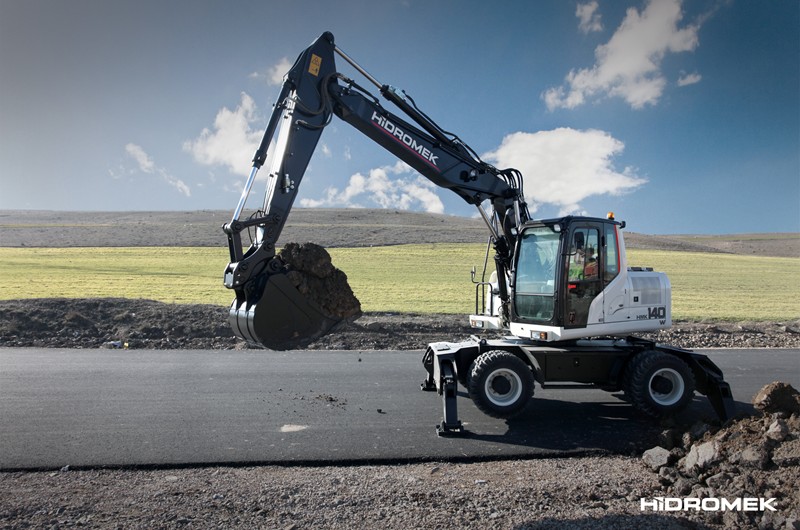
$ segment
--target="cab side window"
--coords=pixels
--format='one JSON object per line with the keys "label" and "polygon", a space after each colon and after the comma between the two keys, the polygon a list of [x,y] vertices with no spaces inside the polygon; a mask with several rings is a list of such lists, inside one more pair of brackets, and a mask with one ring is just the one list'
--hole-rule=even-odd
{"label": "cab side window", "polygon": [[599,271],[598,266],[598,252],[600,240],[598,230],[593,228],[582,228],[574,231],[570,250],[568,276],[569,281],[573,281],[597,279]]}
{"label": "cab side window", "polygon": [[608,225],[605,227],[604,256],[605,271],[604,278],[606,283],[611,282],[619,273],[620,265],[618,241],[616,227],[613,225]]}

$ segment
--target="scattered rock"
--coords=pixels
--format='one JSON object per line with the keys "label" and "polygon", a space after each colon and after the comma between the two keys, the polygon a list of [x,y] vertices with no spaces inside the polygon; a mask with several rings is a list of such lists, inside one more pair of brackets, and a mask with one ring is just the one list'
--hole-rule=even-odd
{"label": "scattered rock", "polygon": [[765,469],[770,461],[770,456],[765,446],[750,446],[736,453],[729,458],[730,462],[757,469]]}
{"label": "scattered rock", "polygon": [[711,488],[716,489],[714,490],[720,489],[727,485],[730,481],[732,477],[727,473],[721,472],[714,475],[707,477],[705,483]]}
{"label": "scattered rock", "polygon": [[[681,450],[687,453],[676,466],[660,465],[667,450],[650,449],[641,458],[652,470],[657,472],[659,482],[671,495],[696,498],[718,497],[731,500],[745,497],[766,499],[773,498],[780,508],[777,512],[724,512],[715,522],[723,527],[792,528],[796,521],[800,521],[800,497],[796,485],[800,480],[800,414],[787,412],[786,404],[792,405],[795,392],[787,383],[776,382],[764,387],[759,393],[759,402],[768,413],[737,419],[721,428],[696,424],[688,427],[682,437],[686,445],[674,448],[670,451],[673,462]],[[665,435],[662,431],[661,441],[674,440],[680,433]]]}
{"label": "scattered rock", "polygon": [[688,478],[681,476],[679,476],[675,481],[672,487],[672,489],[676,495],[687,495],[691,491],[692,487],[695,483],[694,481]]}
{"label": "scattered rock", "polygon": [[786,424],[786,422],[780,419],[777,419],[771,424],[766,433],[765,436],[770,439],[779,442],[783,441],[789,434],[789,430]]}
{"label": "scattered rock", "polygon": [[775,465],[779,467],[800,466],[800,438],[794,438],[794,439],[784,442],[773,451],[772,460]]}
{"label": "scattered rock", "polygon": [[791,414],[796,413],[800,413],[800,393],[790,385],[784,382],[773,382],[762,388],[755,396],[752,402],[755,408],[767,413],[778,412],[785,412]]}
{"label": "scattered rock", "polygon": [[[0,300],[0,347],[100,348],[106,343],[120,342],[125,349],[247,349],[247,344],[236,339],[228,323],[228,307],[208,304],[172,304],[140,299],[53,299]],[[459,314],[420,314],[368,313],[357,322],[344,321],[332,331],[303,348],[317,350],[401,350],[420,349],[432,342],[465,340],[475,333],[464,316]],[[727,332],[714,335],[706,332],[703,324],[680,323],[680,333],[674,330],[662,331],[647,338],[690,349],[707,346],[726,347],[750,347],[750,336],[734,329],[735,325],[726,325]],[[800,347],[800,335],[781,332],[774,323],[757,323],[750,326],[761,326],[760,347]],[[66,315],[70,310],[91,320],[91,326],[79,327],[80,318],[72,317],[70,329],[65,328]],[[682,433],[677,432],[673,444],[691,445],[679,439]],[[366,319],[368,324],[360,325]]]}
{"label": "scattered rock", "polygon": [[670,484],[674,483],[679,477],[679,473],[675,468],[669,467],[663,467],[658,470],[659,477],[660,477],[664,483]]}
{"label": "scattered rock", "polygon": [[702,471],[709,467],[713,463],[719,460],[719,447],[715,441],[710,441],[700,444],[694,444],[687,455],[683,460],[683,470],[687,473],[694,473]]}
{"label": "scattered rock", "polygon": [[645,464],[653,470],[657,471],[661,468],[668,465],[670,460],[671,454],[669,450],[661,447],[653,447],[643,453],[642,459]]}

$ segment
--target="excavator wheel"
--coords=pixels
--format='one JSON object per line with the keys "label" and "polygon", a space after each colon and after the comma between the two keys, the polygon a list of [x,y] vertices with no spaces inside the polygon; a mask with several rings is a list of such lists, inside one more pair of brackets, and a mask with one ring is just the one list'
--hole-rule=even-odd
{"label": "excavator wheel", "polygon": [[520,414],[533,396],[534,388],[534,379],[530,368],[518,357],[507,351],[498,350],[484,353],[475,360],[471,367],[468,382],[469,395],[477,407],[486,414],[495,418],[508,419]]}
{"label": "excavator wheel", "polygon": [[627,368],[624,383],[624,388],[627,398],[637,411],[654,418],[662,418],[676,414],[688,406],[694,396],[695,382],[693,374],[688,365],[678,357],[660,351],[646,350],[637,354],[630,362]]}
{"label": "excavator wheel", "polygon": [[263,294],[257,303],[251,305],[246,302],[240,304],[237,299],[230,305],[229,322],[236,336],[251,344],[264,346],[270,349],[279,350],[302,348],[328,332],[343,320],[327,313],[316,303],[300,293],[284,272],[270,275],[264,288]]}

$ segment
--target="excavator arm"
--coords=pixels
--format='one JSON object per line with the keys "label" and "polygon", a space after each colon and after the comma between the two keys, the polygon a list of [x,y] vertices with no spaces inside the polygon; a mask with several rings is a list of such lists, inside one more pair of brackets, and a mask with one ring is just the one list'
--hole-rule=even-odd
{"label": "excavator arm", "polygon": [[[231,221],[222,227],[228,238],[230,262],[225,271],[224,285],[236,292],[236,298],[231,305],[229,321],[236,335],[250,342],[273,348],[290,346],[293,341],[319,337],[339,321],[296,290],[286,277],[275,247],[293,204],[301,181],[324,128],[335,114],[437,185],[452,190],[468,203],[476,206],[489,228],[496,252],[495,259],[499,274],[511,267],[515,229],[529,218],[522,192],[522,177],[514,169],[500,170],[484,162],[459,138],[443,130],[417,107],[413,100],[400,90],[380,83],[335,45],[333,35],[327,31],[302,52],[286,76],[273,112],[253,161],[253,166]],[[383,107],[375,96],[354,81],[337,72],[334,57],[338,54],[354,67],[409,119],[404,119]],[[258,171],[269,160],[270,166],[263,206],[250,219],[240,219]],[[255,228],[255,235],[248,249],[244,252],[241,233]],[[489,215],[481,205],[488,200],[493,212]],[[502,299],[508,300],[504,282],[500,282]]]}

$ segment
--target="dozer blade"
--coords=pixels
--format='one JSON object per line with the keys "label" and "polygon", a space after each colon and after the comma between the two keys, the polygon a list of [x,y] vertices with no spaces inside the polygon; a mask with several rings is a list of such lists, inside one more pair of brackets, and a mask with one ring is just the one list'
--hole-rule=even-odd
{"label": "dozer blade", "polygon": [[255,304],[250,305],[246,302],[237,307],[238,302],[234,300],[229,312],[229,321],[235,334],[249,343],[261,345],[274,350],[286,350],[304,347],[329,331],[343,319],[328,314],[317,304],[300,293],[285,274],[278,273],[270,276],[259,301]]}

